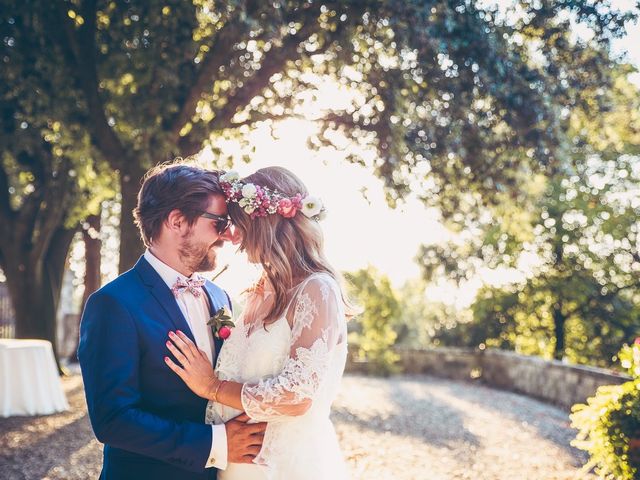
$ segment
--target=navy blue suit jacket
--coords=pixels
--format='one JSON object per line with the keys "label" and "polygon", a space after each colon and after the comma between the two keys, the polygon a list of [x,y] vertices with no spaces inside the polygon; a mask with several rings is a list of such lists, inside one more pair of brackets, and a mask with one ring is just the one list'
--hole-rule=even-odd
{"label": "navy blue suit jacket", "polygon": [[[98,440],[105,444],[101,480],[147,479],[164,480],[210,480],[215,478],[216,468],[205,469],[212,443],[212,427],[203,423],[207,401],[193,394],[178,376],[172,372],[164,362],[164,357],[170,354],[165,344],[170,330],[181,330],[193,340],[193,336],[170,289],[148,262],[142,256],[133,268],[91,295],[84,310],[81,323],[78,355],[82,371],[89,414],[94,432]],[[230,306],[227,294],[210,281],[205,286],[212,313],[224,305]],[[215,357],[221,346],[221,340],[215,339]]]}

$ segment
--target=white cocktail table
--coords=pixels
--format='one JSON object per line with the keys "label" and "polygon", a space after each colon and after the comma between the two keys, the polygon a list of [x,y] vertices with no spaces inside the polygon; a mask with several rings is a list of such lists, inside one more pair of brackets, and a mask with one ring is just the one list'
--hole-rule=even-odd
{"label": "white cocktail table", "polygon": [[43,415],[69,410],[69,406],[63,391],[55,360],[51,343],[44,340],[34,340],[0,339],[0,417]]}

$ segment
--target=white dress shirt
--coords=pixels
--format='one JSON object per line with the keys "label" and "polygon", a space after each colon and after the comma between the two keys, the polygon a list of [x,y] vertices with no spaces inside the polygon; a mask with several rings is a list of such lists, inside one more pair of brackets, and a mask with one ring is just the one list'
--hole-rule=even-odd
{"label": "white dress shirt", "polygon": [[[207,297],[204,291],[197,297],[188,291],[184,290],[176,296],[176,301],[190,328],[196,342],[197,347],[205,352],[209,360],[213,363],[213,353],[214,347],[212,330],[207,324],[210,315]],[[213,434],[210,454],[205,468],[215,467],[221,469],[227,469],[227,445],[226,430],[224,424],[212,425]],[[178,279],[186,280],[186,277],[167,265],[156,257],[147,249],[144,253],[144,257],[167,285],[171,289]]]}

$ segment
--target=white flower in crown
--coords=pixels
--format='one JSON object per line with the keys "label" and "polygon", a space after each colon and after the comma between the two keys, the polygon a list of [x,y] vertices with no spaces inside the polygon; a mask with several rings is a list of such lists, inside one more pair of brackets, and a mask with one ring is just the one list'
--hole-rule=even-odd
{"label": "white flower in crown", "polygon": [[244,208],[245,213],[250,214],[254,212],[256,208],[254,205],[250,204],[248,206],[247,204]]}
{"label": "white flower in crown", "polygon": [[318,197],[310,196],[306,196],[302,201],[302,206],[301,210],[303,214],[309,218],[311,218],[321,213],[323,207],[322,202]]}
{"label": "white flower in crown", "polygon": [[250,183],[246,184],[242,187],[242,196],[245,198],[252,198],[256,196],[257,190],[255,185]]}
{"label": "white flower in crown", "polygon": [[220,181],[222,182],[226,182],[231,184],[239,180],[240,177],[238,172],[234,170],[230,170],[220,176]]}

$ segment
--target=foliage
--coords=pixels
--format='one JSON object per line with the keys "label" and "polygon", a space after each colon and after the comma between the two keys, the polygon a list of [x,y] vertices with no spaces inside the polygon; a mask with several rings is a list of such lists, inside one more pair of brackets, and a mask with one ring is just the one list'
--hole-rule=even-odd
{"label": "foliage", "polygon": [[[551,135],[558,115],[554,105],[577,103],[575,91],[608,82],[607,46],[611,37],[623,34],[625,23],[635,15],[614,10],[608,2],[559,1],[516,3],[505,13],[490,3],[464,2],[372,0],[313,2],[307,0],[270,2],[198,0],[167,0],[163,2],[74,0],[35,3],[27,8],[17,0],[2,0],[2,23],[23,31],[4,37],[7,49],[22,48],[28,33],[42,47],[29,49],[33,66],[60,73],[51,77],[52,89],[81,126],[102,158],[119,177],[122,202],[120,270],[128,269],[141,247],[131,216],[141,175],[153,163],[196,153],[220,136],[244,134],[253,124],[302,114],[306,100],[322,95],[320,84],[329,78],[354,95],[343,109],[321,112],[316,120],[324,126],[314,144],[332,144],[337,133],[377,147],[379,155],[369,167],[385,181],[392,204],[413,186],[418,186],[423,201],[440,205],[446,213],[455,213],[465,196],[490,199],[496,191],[514,190],[520,169],[533,170],[553,163],[555,138]],[[588,43],[570,39],[571,20],[588,25],[595,34]],[[20,73],[6,80],[11,87],[23,81]],[[21,95],[39,98],[35,89],[25,89]],[[12,68],[12,56],[5,57],[3,68]],[[38,28],[23,29],[29,22]]]}
{"label": "foliage", "polygon": [[[322,95],[320,84],[330,79],[352,95],[344,108],[319,113],[316,119],[323,127],[314,145],[331,144],[340,135],[377,148],[379,154],[368,166],[385,181],[392,204],[414,187],[425,203],[437,205],[452,216],[479,202],[495,203],[497,196],[518,192],[520,180],[531,172],[553,167],[557,157],[555,130],[564,113],[555,105],[598,105],[598,98],[575,94],[609,85],[608,43],[634,15],[615,11],[608,2],[573,1],[517,2],[506,14],[487,2],[367,0],[316,2],[301,0],[262,2],[251,0],[166,0],[162,2],[95,0],[59,0],[52,2],[0,1],[2,118],[0,194],[4,217],[3,243],[31,246],[51,237],[43,231],[63,231],[100,203],[95,194],[113,195],[110,180],[117,176],[120,199],[120,272],[131,266],[142,249],[132,217],[141,175],[150,165],[178,156],[189,156],[224,135],[243,135],[255,124],[303,114],[307,100]],[[22,265],[17,259],[35,256],[28,251],[2,256],[16,260],[15,269],[5,268],[15,285],[25,268],[33,278],[43,278],[36,261]],[[595,33],[590,41],[578,42],[570,38],[571,21],[588,25]],[[17,240],[11,236],[25,230],[31,232]],[[33,250],[39,259],[44,243]]]}
{"label": "foliage", "polygon": [[399,358],[392,348],[396,341],[401,312],[400,304],[388,278],[379,273],[374,267],[370,266],[365,269],[345,274],[351,295],[362,308],[362,312],[352,321],[356,324],[349,335],[350,344],[357,349],[357,359],[366,361],[370,373],[379,374],[388,374],[396,371],[396,363]]}
{"label": "foliage", "polygon": [[461,282],[485,268],[506,273],[518,272],[520,280],[506,286],[486,286],[479,294],[473,306],[474,324],[459,328],[460,340],[514,349],[521,352],[568,359],[576,362],[609,365],[620,344],[637,334],[640,316],[639,254],[640,172],[637,156],[640,152],[640,100],[639,90],[626,79],[631,69],[623,66],[614,71],[615,84],[600,100],[608,103],[607,110],[594,117],[579,109],[569,113],[564,123],[565,132],[558,137],[564,147],[558,150],[563,160],[555,170],[547,175],[532,176],[517,197],[505,196],[499,206],[483,211],[484,219],[468,221],[457,241],[447,245],[424,246],[419,256],[427,278],[443,275]]}
{"label": "foliage", "polygon": [[628,374],[637,379],[640,379],[640,338],[636,338],[633,345],[624,345],[618,355],[619,360],[622,367]]}
{"label": "foliage", "polygon": [[640,474],[640,346],[637,341],[634,345],[624,347],[620,354],[624,362],[628,362],[627,367],[633,375],[634,379],[621,385],[599,387],[595,396],[588,399],[586,404],[574,405],[571,413],[572,426],[578,429],[578,434],[572,445],[587,451],[591,458],[585,469],[594,467],[597,474],[608,480],[636,480]]}
{"label": "foliage", "polygon": [[397,295],[401,310],[400,321],[398,329],[398,337],[396,343],[399,347],[414,348],[427,348],[438,344],[439,340],[434,338],[436,332],[448,325],[452,325],[454,319],[459,319],[461,313],[456,311],[452,306],[428,300],[426,296],[428,285],[422,278],[408,280],[398,291]]}
{"label": "foliage", "polygon": [[32,13],[30,6],[20,2],[11,2],[11,9],[2,11],[0,18],[0,54],[3,64],[0,74],[0,222],[3,226],[0,238],[0,266],[5,274],[16,317],[16,335],[20,337],[49,339],[55,344],[55,317],[66,256],[73,233],[86,216],[97,209],[101,200],[114,194],[109,187],[109,172],[104,172],[93,161],[93,153],[82,116],[77,115],[77,96],[72,89],[59,87],[69,83],[68,77],[58,64],[42,56],[42,52],[56,55],[42,34],[43,20]]}

